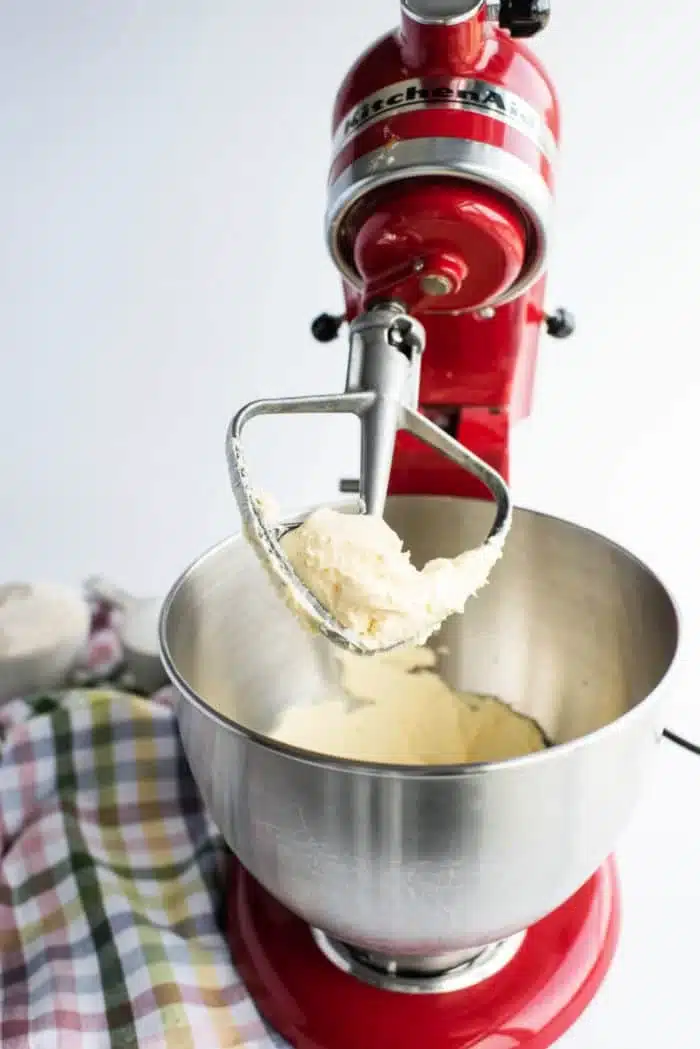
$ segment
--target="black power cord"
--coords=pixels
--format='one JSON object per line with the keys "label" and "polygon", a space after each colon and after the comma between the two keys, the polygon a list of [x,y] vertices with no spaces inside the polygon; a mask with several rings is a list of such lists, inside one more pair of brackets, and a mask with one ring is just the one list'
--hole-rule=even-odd
{"label": "black power cord", "polygon": [[662,734],[669,741],[693,754],[700,756],[700,746],[687,740],[668,729],[664,729]]}

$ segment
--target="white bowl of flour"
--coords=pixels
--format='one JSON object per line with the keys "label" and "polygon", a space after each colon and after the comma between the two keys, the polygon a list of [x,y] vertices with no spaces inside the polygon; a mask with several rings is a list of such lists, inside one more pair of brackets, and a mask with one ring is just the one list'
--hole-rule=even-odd
{"label": "white bowl of flour", "polygon": [[88,638],[90,625],[90,611],[87,603],[79,592],[56,584],[40,584],[8,583],[0,586],[0,701],[49,689],[59,688],[64,685],[68,674]]}

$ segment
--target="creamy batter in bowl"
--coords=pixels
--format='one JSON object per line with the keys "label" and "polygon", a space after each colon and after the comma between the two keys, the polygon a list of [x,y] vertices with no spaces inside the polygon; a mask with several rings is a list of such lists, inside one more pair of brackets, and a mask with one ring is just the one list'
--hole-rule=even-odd
{"label": "creamy batter in bowl", "polygon": [[332,689],[327,699],[312,705],[293,706],[285,711],[271,736],[273,740],[320,754],[371,764],[439,766],[500,761],[537,752],[549,744],[536,722],[518,713],[495,697],[461,692],[450,687],[436,671],[437,653],[426,646],[405,648],[372,656],[339,652],[340,684]]}

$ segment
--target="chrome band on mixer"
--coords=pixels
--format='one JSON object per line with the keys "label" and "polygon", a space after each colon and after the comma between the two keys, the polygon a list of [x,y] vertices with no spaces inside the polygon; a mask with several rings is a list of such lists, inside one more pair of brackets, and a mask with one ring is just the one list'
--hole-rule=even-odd
{"label": "chrome band on mixer", "polygon": [[484,0],[401,0],[402,10],[407,17],[420,25],[433,26],[454,26],[474,18],[484,6]]}
{"label": "chrome band on mixer", "polygon": [[401,994],[441,994],[474,986],[492,977],[512,961],[522,946],[527,933],[521,932],[477,950],[464,952],[444,968],[421,970],[419,966],[409,968],[412,959],[385,959],[369,952],[356,950],[328,936],[319,929],[312,928],[311,933],[316,945],[328,959],[341,970],[374,987]]}
{"label": "chrome band on mixer", "polygon": [[558,149],[552,132],[536,109],[520,96],[496,84],[473,78],[436,77],[407,79],[390,85],[365,98],[355,105],[343,119],[335,133],[332,146],[332,155],[334,159],[358,136],[367,129],[398,114],[429,110],[450,110],[486,116],[507,125],[530,139],[551,164],[557,159]]}
{"label": "chrome band on mixer", "polygon": [[329,187],[326,226],[328,246],[335,263],[351,286],[361,288],[362,280],[345,256],[340,241],[341,228],[350,208],[369,192],[392,182],[428,176],[456,177],[502,191],[518,203],[530,229],[526,261],[519,279],[500,297],[489,305],[497,306],[519,297],[538,280],[546,267],[553,197],[543,177],[523,161],[500,147],[453,138],[422,138],[392,143],[366,154],[348,166]]}

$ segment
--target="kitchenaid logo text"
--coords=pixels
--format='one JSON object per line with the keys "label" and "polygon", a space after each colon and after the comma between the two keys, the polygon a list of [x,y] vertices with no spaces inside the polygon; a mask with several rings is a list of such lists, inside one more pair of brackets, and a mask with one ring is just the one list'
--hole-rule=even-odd
{"label": "kitchenaid logo text", "polygon": [[553,135],[535,109],[523,99],[511,92],[490,83],[473,79],[428,80],[414,79],[392,85],[363,100],[350,111],[336,132],[333,151],[336,156],[358,135],[369,127],[398,113],[440,108],[485,114],[513,127],[533,140],[549,159],[553,159],[557,148]]}

